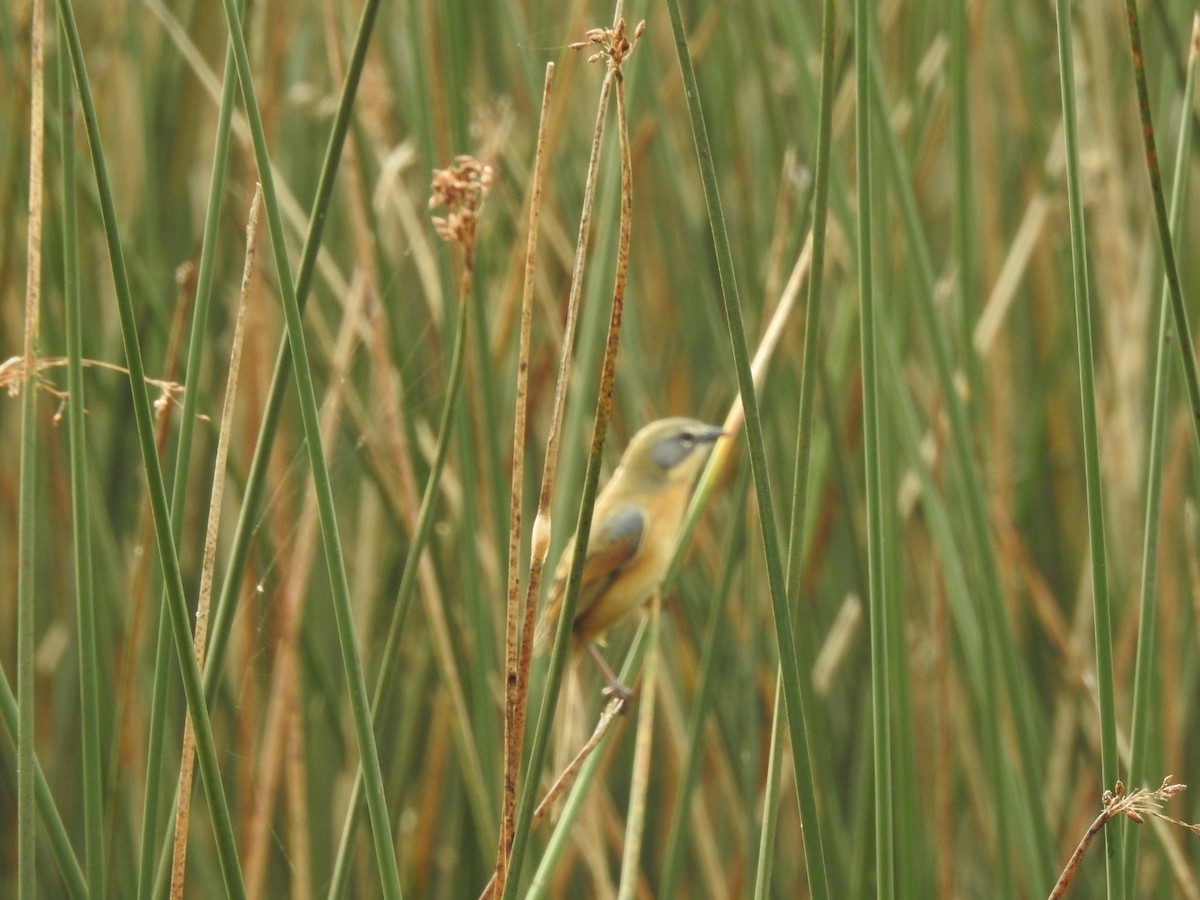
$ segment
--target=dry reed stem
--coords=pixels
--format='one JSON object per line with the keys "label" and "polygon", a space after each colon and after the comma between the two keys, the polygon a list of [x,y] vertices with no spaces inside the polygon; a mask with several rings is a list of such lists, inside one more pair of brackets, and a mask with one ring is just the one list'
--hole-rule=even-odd
{"label": "dry reed stem", "polygon": [[973,343],[980,356],[987,356],[1021,288],[1035,249],[1040,245],[1048,212],[1051,205],[1045,194],[1036,193],[1030,200],[1014,238],[973,332]]}
{"label": "dry reed stem", "polygon": [[[608,58],[608,69],[615,79],[618,132],[621,167],[621,203],[617,255],[609,336],[601,382],[603,412],[610,403],[621,317],[627,280],[632,224],[633,178],[631,147],[622,66],[645,30],[644,20],[635,27],[632,41],[626,37],[624,19],[619,19],[615,29],[602,33],[602,53]],[[649,628],[650,641],[649,656],[645,665],[634,758],[620,882],[618,888],[618,900],[630,900],[636,892],[638,865],[644,831],[653,737],[661,598],[657,590],[651,600]],[[602,434],[598,415],[596,432]]]}
{"label": "dry reed stem", "polygon": [[[632,216],[632,164],[625,103],[622,66],[645,29],[645,22],[638,23],[631,40],[627,35],[625,22],[618,13],[615,27],[611,29],[592,29],[587,34],[588,40],[571,45],[574,50],[593,44],[602,48],[589,58],[589,62],[607,59],[605,85],[615,84],[618,109],[619,148],[621,156],[621,188],[619,229],[610,316],[600,374],[597,404],[589,455],[594,459],[602,452],[610,416],[617,355],[619,350],[631,238]],[[631,821],[635,828],[627,838],[633,837],[635,845],[640,844],[640,827],[637,823],[636,801]],[[653,701],[647,698],[642,701],[651,711],[642,715],[640,725],[645,725],[647,713],[652,718]],[[571,618],[571,610],[564,607],[560,631]],[[640,740],[650,741],[648,730]],[[648,756],[642,762],[643,769],[648,767]],[[630,852],[636,852],[636,845]]]}
{"label": "dry reed stem", "polygon": [[[64,403],[70,400],[70,391],[60,389],[47,379],[41,377],[42,372],[67,366],[68,358],[59,356],[35,357],[31,366],[23,355],[11,357],[0,363],[0,389],[6,389],[10,397],[18,394],[29,370],[34,370],[37,387],[50,393]],[[180,406],[179,398],[185,389],[183,385],[174,381],[145,377],[144,382],[160,390],[160,396],[153,406],[160,413],[169,405]],[[118,364],[102,360],[83,358],[80,363],[85,367],[100,368],[129,376],[128,369]],[[61,406],[55,416],[56,425],[61,419],[62,412]],[[200,420],[207,420],[206,416],[200,415]]]}
{"label": "dry reed stem", "polygon": [[[574,782],[584,764],[600,744],[611,727],[624,713],[626,704],[623,698],[616,696],[610,698],[603,710],[591,735],[554,781],[536,808],[531,818],[530,831],[536,830],[559,798]],[[495,875],[481,891],[480,900],[484,900],[494,895]]]}
{"label": "dry reed stem", "polygon": [[640,857],[645,828],[646,812],[646,800],[649,788],[657,689],[657,676],[660,657],[659,640],[661,613],[661,595],[656,591],[651,601],[648,627],[649,645],[642,675],[642,685],[631,777],[630,795],[617,900],[633,900],[637,889]]}
{"label": "dry reed stem", "polygon": [[[286,767],[291,717],[298,698],[297,690],[300,675],[297,646],[307,587],[319,537],[319,519],[315,492],[310,485],[306,492],[292,545],[293,553],[278,600],[278,642],[259,757],[254,810],[249,820],[244,869],[248,897],[260,897],[270,843],[270,830],[277,787]],[[330,446],[340,424],[345,395],[346,373],[353,359],[362,322],[366,291],[361,281],[356,281],[331,359],[329,385],[321,416],[322,445]],[[302,802],[302,797],[293,797],[293,803]]]}
{"label": "dry reed stem", "polygon": [[[225,393],[220,422],[201,572],[194,637],[195,651],[198,665],[202,670],[205,660],[208,620],[219,530],[220,513],[231,430],[233,408],[237,390],[245,323],[248,289],[257,249],[257,228],[262,196],[261,185],[256,185],[246,227],[246,247],[244,267],[239,296]],[[194,781],[195,741],[192,718],[189,711],[185,717],[171,870],[170,893],[172,900],[179,900],[183,897],[191,798]]]}
{"label": "dry reed stem", "polygon": [[[533,633],[531,612],[535,609],[546,555],[549,547],[551,526],[549,508],[557,465],[562,413],[565,403],[567,378],[573,356],[574,336],[582,287],[582,277],[605,115],[613,83],[617,84],[618,120],[621,160],[621,206],[611,311],[601,369],[597,406],[590,450],[593,457],[602,451],[609,420],[627,277],[632,215],[632,170],[629,139],[625,117],[622,66],[644,30],[644,22],[638,24],[630,40],[618,3],[616,23],[613,29],[591,29],[586,34],[587,40],[570,45],[573,50],[596,44],[600,48],[588,61],[607,60],[606,74],[602,83],[585,187],[585,192],[568,305],[568,322],[565,334],[555,395],[554,410],[538,511],[531,534],[531,567],[525,602],[526,616],[522,652],[527,659],[530,653]],[[497,896],[504,886],[494,879],[484,890],[484,896]],[[536,826],[536,813],[531,828]]]}
{"label": "dry reed stem", "polygon": [[[492,896],[502,895],[507,876],[508,859],[512,848],[520,771],[527,711],[532,642],[537,609],[536,594],[527,595],[523,610],[520,604],[520,551],[524,481],[525,438],[528,398],[528,375],[531,339],[534,278],[543,185],[547,120],[555,64],[549,62],[546,69],[530,193],[530,204],[523,287],[516,387],[510,503],[509,564],[506,605],[504,763],[502,806],[499,843]],[[519,616],[521,641],[518,648],[518,622]]]}
{"label": "dry reed stem", "polygon": [[574,347],[583,282],[583,276],[599,165],[599,157],[612,81],[611,74],[602,82],[593,137],[585,179],[584,192],[568,297],[567,322],[564,333],[540,493],[538,509],[531,532],[531,560],[526,603],[535,602],[539,592],[542,574],[552,535],[551,504],[560,448],[562,422],[570,373],[573,363]]}
{"label": "dry reed stem", "polygon": [[17,691],[20,710],[17,739],[17,886],[21,897],[32,897],[36,890],[37,827],[35,817],[36,718],[34,673],[35,611],[35,542],[32,530],[37,510],[29,489],[36,477],[37,456],[36,451],[36,348],[39,326],[42,265],[44,163],[44,2],[34,0],[32,9],[30,63],[31,78],[29,186],[23,348],[25,396],[22,401],[20,467],[20,526],[18,539],[19,571],[17,594]]}
{"label": "dry reed stem", "polygon": [[[602,82],[584,186],[584,192],[568,297],[567,319],[563,337],[537,510],[531,531],[530,562],[524,605],[526,610],[536,606],[552,533],[551,503],[556,480],[562,425],[570,373],[572,368],[585,261],[599,167],[599,157],[612,81],[611,71]],[[494,877],[483,890],[483,897],[493,897]],[[527,623],[522,638],[523,644],[532,640],[532,629]],[[539,819],[536,810],[529,829],[534,830]]]}
{"label": "dry reed stem", "polygon": [[[133,549],[133,566],[130,578],[132,604],[125,646],[116,651],[118,670],[116,678],[118,737],[118,758],[121,765],[128,766],[136,757],[138,742],[143,743],[136,734],[131,710],[149,712],[149,705],[134,703],[135,675],[145,619],[146,593],[151,567],[157,558],[152,549],[155,543],[153,518],[150,511],[148,494],[143,490],[137,541]],[[173,383],[178,366],[184,325],[194,299],[195,281],[193,268],[187,263],[177,270],[176,279],[178,292],[164,366],[166,376],[163,383]],[[169,428],[168,406],[160,400],[155,410],[159,415],[155,440],[156,452],[160,459],[164,454]],[[115,815],[115,805],[110,807],[111,815]]]}
{"label": "dry reed stem", "polygon": [[1103,808],[1084,834],[1049,895],[1049,900],[1056,900],[1064,896],[1071,882],[1078,870],[1089,846],[1110,820],[1122,816],[1138,824],[1145,824],[1146,817],[1150,816],[1184,828],[1200,836],[1200,824],[1190,824],[1161,813],[1161,805],[1186,789],[1186,785],[1172,783],[1169,774],[1158,789],[1139,788],[1127,794],[1124,786],[1119,780],[1112,791],[1105,791],[1102,798]]}
{"label": "dry reed stem", "polygon": [[[811,264],[812,246],[812,235],[810,231],[792,269],[783,292],[760,339],[751,363],[752,380],[757,389],[761,387],[767,366],[772,358],[793,311]],[[724,466],[737,442],[730,440],[721,440],[715,445],[699,482],[698,495],[702,495]],[[723,429],[732,437],[740,428],[744,419],[742,400],[739,394],[733,401],[723,421]]]}
{"label": "dry reed stem", "polygon": [[[621,159],[621,205],[612,301],[599,382],[597,406],[589,452],[590,457],[598,457],[602,452],[610,416],[628,267],[632,210],[632,176],[628,136],[624,116],[618,116]],[[608,64],[602,89],[596,136],[597,141],[608,94],[614,81],[618,86],[618,103],[623,105],[623,79],[621,65],[644,30],[644,21],[637,26],[632,42],[626,37],[624,20],[619,18],[614,29],[592,29],[587,34],[589,40],[570,45],[575,50],[593,43],[603,48],[589,57],[589,63],[607,57]],[[560,630],[565,629],[573,614],[565,605],[561,613]],[[541,509],[534,527],[535,537],[542,513]],[[558,405],[565,391],[556,396],[556,415]],[[598,153],[598,145],[592,148]]]}
{"label": "dry reed stem", "polygon": [[44,136],[45,122],[44,99],[44,4],[41,0],[34,0],[32,14],[30,71],[31,81],[29,186],[27,240],[27,257],[23,344],[24,381],[31,390],[38,369],[36,347],[39,330],[42,259],[44,175]]}

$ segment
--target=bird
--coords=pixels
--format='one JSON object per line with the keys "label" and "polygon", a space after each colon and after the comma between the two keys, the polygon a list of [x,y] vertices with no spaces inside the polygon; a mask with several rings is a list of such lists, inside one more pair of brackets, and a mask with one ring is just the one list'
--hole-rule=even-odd
{"label": "bird", "polygon": [[[681,524],[694,479],[716,440],[727,434],[723,429],[691,418],[675,417],[649,422],[633,437],[613,474],[596,500],[572,629],[572,656],[586,648],[608,681],[604,693],[628,701],[633,693],[621,683],[598,650],[596,643],[615,624],[653,595],[666,571]],[[562,552],[535,637],[537,652],[544,652],[552,645],[560,617],[576,541],[574,535]]]}

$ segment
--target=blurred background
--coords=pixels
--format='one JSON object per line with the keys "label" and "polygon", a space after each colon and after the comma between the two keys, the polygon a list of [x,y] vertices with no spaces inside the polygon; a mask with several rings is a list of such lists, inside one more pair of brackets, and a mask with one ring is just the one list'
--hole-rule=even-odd
{"label": "blurred background", "polygon": [[[887,0],[875,6],[872,187],[887,602],[896,614],[892,696],[896,871],[901,897],[1044,895],[1100,807],[1102,771],[1056,14],[1051,3]],[[404,615],[397,677],[387,684],[376,734],[405,895],[478,897],[495,863],[503,735],[502,668],[515,370],[531,174],[546,63],[556,64],[536,262],[522,567],[544,454],[603,63],[568,48],[614,9],[596,2],[448,1],[381,4],[336,181],[304,317],[366,685],[372,689],[431,466],[454,342],[462,258],[440,241],[427,212],[431,172],[471,153],[496,176],[478,226],[478,261],[468,305],[463,391],[452,417],[425,565]],[[77,859],[84,851],[81,683],[66,409],[63,204],[68,190],[78,199],[88,518],[97,637],[106,896],[134,896],[146,852],[156,861],[174,832],[169,814],[177,777],[185,705],[171,655],[162,764],[147,763],[162,582],[89,146],[73,119],[78,163],[64,184],[60,56],[66,52],[53,5],[46,11],[46,192],[34,521],[19,517],[20,400],[0,401],[0,664],[16,691],[18,535],[24,527],[36,553],[36,752]],[[1196,780],[1200,585],[1194,504],[1196,449],[1172,326],[1165,363],[1164,443],[1150,452],[1163,285],[1124,11],[1116,3],[1077,4],[1073,33],[1119,745],[1128,754],[1147,533],[1157,545],[1142,780],[1132,786]],[[253,895],[328,893],[358,756],[303,434],[291,380],[258,507],[244,511],[245,488],[284,324],[265,220],[247,298],[246,331],[227,464],[213,603],[223,590],[237,604],[211,705],[218,762]],[[806,291],[802,286],[759,388],[775,518],[764,528],[784,549],[832,896],[875,897],[870,653],[858,271],[854,45],[850,7],[837,3],[827,257],[820,309],[815,415],[798,422]],[[255,170],[244,114],[234,113],[199,371],[184,371],[219,119],[227,30],[220,3],[75,3],[148,377],[186,385],[197,406],[178,548],[188,603],[195,603]],[[808,895],[791,755],[784,736],[778,789],[768,789],[778,650],[743,435],[718,477],[666,598],[640,896],[659,896],[673,866],[674,896],[751,897],[755,889],[765,794],[779,800],[768,897]],[[634,176],[631,264],[606,459],[609,471],[628,439],[647,420],[684,414],[721,423],[738,392],[708,216],[666,5],[634,1],[623,16],[647,29],[624,68]],[[719,1],[682,3],[752,353],[779,305],[811,227],[820,71],[821,3]],[[361,2],[253,3],[245,29],[294,272],[360,14]],[[575,525],[611,294],[618,221],[619,157],[611,107],[603,145],[555,500],[551,565]],[[0,359],[22,353],[28,195],[31,0],[0,4]],[[551,896],[612,896],[621,871],[636,714],[621,718],[547,889]],[[1175,0],[1150,0],[1141,9],[1146,75],[1168,193],[1180,129],[1197,129],[1194,108],[1182,108],[1193,8]],[[1139,841],[1134,897],[1199,896],[1200,839],[1174,826],[1128,826]],[[0,738],[0,894],[17,883],[17,735]],[[223,891],[203,788],[191,819],[186,896],[217,896]],[[365,816],[352,841],[346,896],[380,893]],[[1195,322],[1196,206],[1187,199],[1177,240],[1181,279]],[[182,394],[158,405],[159,452],[170,485],[175,470]],[[58,855],[39,830],[38,881],[43,897],[74,892]],[[1105,890],[1101,841],[1074,882],[1077,897]],[[796,492],[794,458],[803,424],[814,452],[806,492]],[[967,416],[970,458],[962,465],[951,437],[948,403]],[[235,525],[243,515],[251,541],[240,569],[229,569]],[[1184,793],[1165,811],[1185,821],[1200,820],[1200,794]],[[1147,528],[1148,471],[1161,465],[1161,510]],[[948,398],[930,323],[940,329],[958,396]],[[612,634],[606,655],[619,665],[637,624]],[[142,842],[146,784],[160,785],[150,812],[155,847]],[[583,670],[590,719],[600,711],[599,681]],[[533,834],[527,874],[544,852],[551,822]],[[0,369],[6,388],[20,389],[19,367]],[[799,495],[804,532],[789,540]]]}

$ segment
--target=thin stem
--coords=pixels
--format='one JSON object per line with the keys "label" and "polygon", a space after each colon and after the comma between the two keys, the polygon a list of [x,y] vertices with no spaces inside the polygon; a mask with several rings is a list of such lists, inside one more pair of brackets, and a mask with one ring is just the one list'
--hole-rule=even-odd
{"label": "thin stem", "polygon": [[617,900],[634,900],[640,878],[640,858],[645,827],[647,793],[649,788],[652,761],[653,733],[657,693],[657,672],[661,653],[659,639],[661,612],[661,598],[657,592],[652,598],[648,618],[647,631],[650,648],[643,672],[634,755],[620,877]]}
{"label": "thin stem", "polygon": [[[1148,464],[1137,647],[1130,732],[1129,782],[1136,785],[1144,779],[1147,763],[1147,747],[1153,739],[1146,731],[1150,721],[1151,689],[1158,669],[1156,657],[1158,555],[1166,431],[1171,383],[1167,366],[1169,340],[1169,285],[1164,278],[1160,299],[1159,324],[1154,349],[1154,389],[1150,435],[1147,451]],[[1182,228],[1187,188],[1188,162],[1191,142],[1190,114],[1192,109],[1196,77],[1197,43],[1200,38],[1200,18],[1198,14],[1191,39],[1173,178],[1170,216],[1172,232],[1177,236]],[[1138,830],[1126,827],[1124,845],[1125,887],[1127,896],[1135,896]]]}
{"label": "thin stem", "polygon": [[[186,384],[200,370],[207,334],[213,287],[213,273],[228,167],[229,143],[233,112],[236,101],[236,80],[231,49],[227,45],[222,95],[217,118],[211,175],[199,265],[197,269],[195,305],[183,377]],[[143,810],[142,843],[138,876],[138,897],[149,898],[154,888],[154,851],[158,836],[157,815],[166,724],[169,689],[170,638],[166,618],[160,615],[157,634],[147,756],[147,773]],[[193,438],[197,416],[199,390],[185,391],[180,417],[171,500],[172,529],[177,539],[182,535]],[[169,842],[163,841],[160,885],[165,893],[171,851]]]}
{"label": "thin stem", "polygon": [[805,834],[804,849],[811,896],[824,899],[829,894],[816,795],[816,774],[813,770],[805,719],[805,689],[795,648],[787,590],[775,522],[774,505],[766,465],[762,423],[750,364],[728,235],[726,231],[711,148],[700,100],[700,94],[677,0],[668,0],[668,8],[707,208],[721,286],[722,303],[744,412],[750,461],[753,474],[777,641],[784,678],[784,690],[801,818]]}
{"label": "thin stem", "polygon": [[1163,188],[1146,79],[1136,0],[1125,0],[1126,14],[1147,171],[1149,178],[1159,245],[1163,260],[1166,281],[1170,294],[1176,336],[1181,356],[1191,415],[1194,437],[1200,446],[1200,377],[1198,373],[1192,334],[1188,321]]}
{"label": "thin stem", "polygon": [[293,284],[285,235],[262,120],[252,77],[249,56],[235,0],[224,0],[225,13],[258,167],[294,369],[302,422],[321,524],[322,540],[328,569],[339,642],[357,742],[367,788],[367,800],[383,894],[390,898],[401,896],[399,875],[384,791],[379,756],[373,733],[368,695],[355,630],[347,573],[338,530],[332,487],[325,459],[312,375],[297,294]]}
{"label": "thin stem", "polygon": [[59,53],[59,93],[62,121],[61,145],[63,177],[63,268],[69,404],[67,408],[71,480],[74,569],[78,626],[85,848],[88,891],[93,897],[103,896],[105,886],[104,777],[100,720],[101,675],[97,644],[96,606],[94,589],[87,474],[86,404],[82,357],[83,320],[79,279],[76,188],[75,110],[68,55]]}
{"label": "thin stem", "polygon": [[167,593],[166,607],[179,660],[187,705],[195,720],[198,753],[212,820],[218,856],[227,892],[236,898],[244,895],[233,830],[195,657],[176,544],[171,527],[164,481],[156,450],[153,425],[132,296],[116,221],[116,212],[101,141],[95,107],[71,0],[59,0],[59,8],[85,121],[100,200],[101,211],[118,304],[139,448],[146,477],[153,521]]}
{"label": "thin stem", "polygon": [[[1075,302],[1077,347],[1081,394],[1084,468],[1087,503],[1096,658],[1096,684],[1100,710],[1101,778],[1106,785],[1118,782],[1117,732],[1113,672],[1111,615],[1107,576],[1103,497],[1100,473],[1090,295],[1081,179],[1079,138],[1075,98],[1072,26],[1069,0],[1056,0],[1060,78],[1063,106],[1072,266]],[[1106,835],[1106,853],[1109,897],[1124,897],[1123,861],[1116,836]]]}
{"label": "thin stem", "polygon": [[[246,227],[247,240],[243,276],[236,315],[224,401],[222,408],[206,532],[196,615],[195,642],[198,665],[203,666],[207,639],[207,630],[226,466],[231,431],[233,407],[237,389],[246,314],[247,296],[257,248],[257,230],[262,188],[256,188]],[[185,717],[182,756],[179,776],[171,884],[171,900],[182,900],[183,894],[195,753],[195,741],[192,721],[190,715]]]}
{"label": "thin stem", "polygon": [[873,289],[872,238],[870,74],[873,27],[870,20],[872,6],[864,0],[855,3],[856,125],[856,163],[858,183],[858,271],[862,380],[869,589],[874,782],[876,896],[888,900],[895,895],[895,850],[893,838],[893,807],[890,668],[888,661],[889,606],[886,594],[885,557],[882,544],[884,495],[881,483],[879,389],[877,369],[877,314]]}
{"label": "thin stem", "polygon": [[[537,514],[531,533],[531,561],[525,605],[536,604],[551,538],[551,502],[557,473],[560,438],[569,377],[573,365],[575,336],[579,313],[602,138],[613,78],[610,67],[601,85],[585,183],[568,300],[567,324],[565,328]],[[537,774],[544,764],[550,729],[565,667],[567,643],[556,636],[526,770],[527,774],[518,804],[508,863],[509,870],[502,897],[511,900],[516,896],[537,798]],[[590,513],[597,491],[599,468],[590,457],[583,492],[576,542],[578,551],[586,549],[587,535],[590,530]],[[559,631],[571,621],[582,568],[582,552],[577,552],[565,593]],[[595,429],[593,435],[593,455],[598,455]],[[601,411],[597,410],[596,425],[601,424]],[[599,449],[603,446],[603,431],[599,436]],[[606,431],[607,411],[602,419]]]}
{"label": "thin stem", "polygon": [[530,185],[530,203],[522,299],[516,385],[509,532],[507,610],[506,621],[504,775],[500,835],[493,891],[496,897],[503,893],[512,845],[528,703],[529,676],[536,611],[536,593],[527,596],[524,605],[520,603],[520,556],[529,365],[533,310],[533,292],[542,195],[548,115],[555,64],[549,62],[546,69],[533,170]]}
{"label": "thin stem", "polygon": [[32,11],[31,42],[30,151],[25,304],[19,490],[17,669],[19,724],[17,733],[18,855],[18,894],[21,900],[33,900],[36,896],[36,818],[35,781],[36,755],[34,674],[37,482],[37,431],[36,408],[38,378],[36,361],[41,284],[44,124],[44,2],[34,0]]}

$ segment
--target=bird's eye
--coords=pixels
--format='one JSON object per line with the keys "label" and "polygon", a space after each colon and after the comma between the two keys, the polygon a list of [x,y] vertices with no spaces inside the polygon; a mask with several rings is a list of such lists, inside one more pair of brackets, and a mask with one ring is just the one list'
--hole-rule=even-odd
{"label": "bird's eye", "polygon": [[686,448],[690,448],[695,442],[695,435],[689,432],[683,432],[678,439],[680,444]]}

